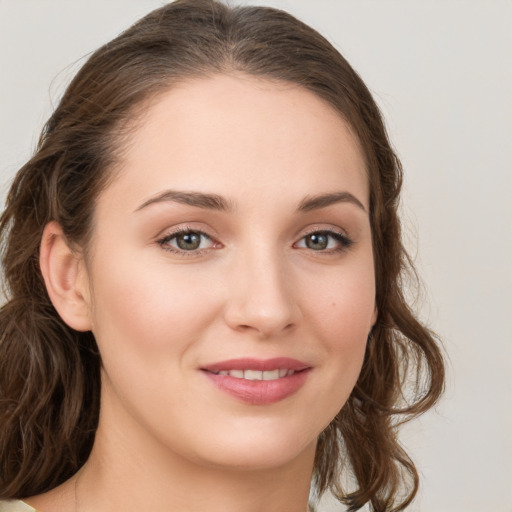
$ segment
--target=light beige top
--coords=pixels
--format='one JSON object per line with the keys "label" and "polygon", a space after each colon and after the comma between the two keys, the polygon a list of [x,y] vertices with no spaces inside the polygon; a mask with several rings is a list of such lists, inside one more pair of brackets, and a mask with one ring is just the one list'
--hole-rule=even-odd
{"label": "light beige top", "polygon": [[0,500],[0,512],[38,512],[34,508],[21,501],[16,500],[12,500],[4,501]]}
{"label": "light beige top", "polygon": [[[0,500],[0,512],[37,512],[37,510],[32,507],[21,501],[15,500],[4,501]],[[315,510],[311,504],[309,504],[309,510],[312,512]]]}

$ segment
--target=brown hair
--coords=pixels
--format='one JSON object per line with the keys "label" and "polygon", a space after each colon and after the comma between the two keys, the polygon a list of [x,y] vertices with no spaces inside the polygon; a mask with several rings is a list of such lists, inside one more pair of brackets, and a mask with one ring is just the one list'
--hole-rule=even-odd
{"label": "brown hair", "polygon": [[[318,493],[329,489],[353,511],[369,502],[374,512],[404,510],[418,489],[418,475],[415,466],[396,440],[396,426],[430,408],[442,393],[444,378],[443,360],[435,336],[416,320],[403,295],[403,277],[411,265],[402,246],[397,208],[402,178],[401,165],[390,145],[380,112],[364,83],[339,52],[311,28],[282,11],[259,7],[228,7],[214,0],[179,0],[154,11],[93,54],[74,78],[44,129],[35,156],[16,174],[0,224],[7,301],[0,312],[0,498],[18,498],[43,492],[65,481],[85,462],[91,449],[99,415],[100,359],[92,333],[75,332],[62,321],[49,300],[39,268],[38,256],[43,228],[51,219],[60,223],[69,243],[86,247],[90,234],[95,200],[112,173],[128,121],[137,117],[137,108],[178,81],[211,74],[237,72],[296,83],[330,103],[351,126],[358,137],[365,155],[370,185],[370,214],[375,258],[376,298],[379,315],[368,342],[362,373],[347,403],[319,438],[314,473]],[[340,477],[351,473],[352,485]]]}

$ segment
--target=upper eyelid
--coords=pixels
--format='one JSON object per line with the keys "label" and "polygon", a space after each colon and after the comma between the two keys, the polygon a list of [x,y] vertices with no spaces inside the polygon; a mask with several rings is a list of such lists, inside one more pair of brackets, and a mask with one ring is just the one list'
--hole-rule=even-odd
{"label": "upper eyelid", "polygon": [[344,234],[344,230],[340,228],[326,227],[315,227],[307,229],[307,230],[304,236],[306,236],[309,234],[319,232],[325,232],[329,233],[330,232],[337,233]]}
{"label": "upper eyelid", "polygon": [[342,238],[348,241],[352,242],[352,239],[345,233],[336,230],[328,229],[316,229],[318,230],[313,230],[301,236],[298,240],[299,241],[300,241],[307,237],[311,235],[320,233],[321,234],[325,234],[334,238]]}
{"label": "upper eyelid", "polygon": [[350,239],[351,237],[346,230],[339,227],[329,226],[315,225],[308,228],[300,234],[297,235],[299,240],[309,235],[320,232],[337,234]]}
{"label": "upper eyelid", "polygon": [[203,230],[198,228],[180,227],[181,228],[174,229],[158,237],[161,238],[172,238],[181,234],[188,233],[198,233],[202,235],[204,235],[210,238],[214,238],[210,234]]}
{"label": "upper eyelid", "polygon": [[210,231],[200,227],[195,227],[189,224],[185,224],[177,227],[169,228],[162,230],[160,234],[155,237],[156,242],[161,240],[170,239],[181,234],[191,232],[195,233],[199,233],[209,238],[214,241],[217,241],[217,236]]}

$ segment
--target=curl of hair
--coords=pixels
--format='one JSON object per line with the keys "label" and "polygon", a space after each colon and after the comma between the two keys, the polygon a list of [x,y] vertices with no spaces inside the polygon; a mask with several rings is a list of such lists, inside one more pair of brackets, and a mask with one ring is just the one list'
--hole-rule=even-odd
{"label": "curl of hair", "polygon": [[[298,84],[324,99],[348,122],[359,141],[365,158],[370,185],[370,214],[374,253],[378,318],[368,342],[362,372],[348,402],[321,435],[317,447],[314,475],[318,493],[330,489],[353,512],[368,503],[375,512],[401,511],[411,502],[419,486],[416,468],[395,438],[398,425],[430,408],[441,395],[444,379],[443,359],[435,336],[416,320],[403,295],[403,277],[410,264],[402,244],[397,208],[402,178],[401,164],[393,152],[378,108],[364,83],[343,57],[320,34],[285,12],[264,7],[228,7],[214,0],[179,0],[154,11],[91,55],[70,84],[43,131],[34,157],[19,171],[10,190],[0,222],[0,236],[7,302],[0,309],[0,499],[20,498],[46,491],[65,481],[81,467],[90,453],[99,416],[100,360],[93,334],[73,331],[60,318],[49,300],[39,267],[39,248],[44,226],[53,219],[60,224],[70,245],[86,248],[92,231],[95,200],[113,175],[120,152],[129,137],[131,123],[157,95],[180,81],[222,73],[239,73]],[[350,491],[341,481],[347,471],[354,477]]]}

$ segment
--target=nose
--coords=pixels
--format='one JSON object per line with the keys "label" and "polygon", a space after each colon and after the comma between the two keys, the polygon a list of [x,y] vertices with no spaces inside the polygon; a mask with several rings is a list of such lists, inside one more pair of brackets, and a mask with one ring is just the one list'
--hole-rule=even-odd
{"label": "nose", "polygon": [[251,333],[261,338],[268,338],[290,332],[298,325],[302,316],[297,293],[285,261],[274,255],[263,255],[259,252],[246,257],[236,265],[230,277],[230,296],[225,308],[225,322],[235,331]]}

